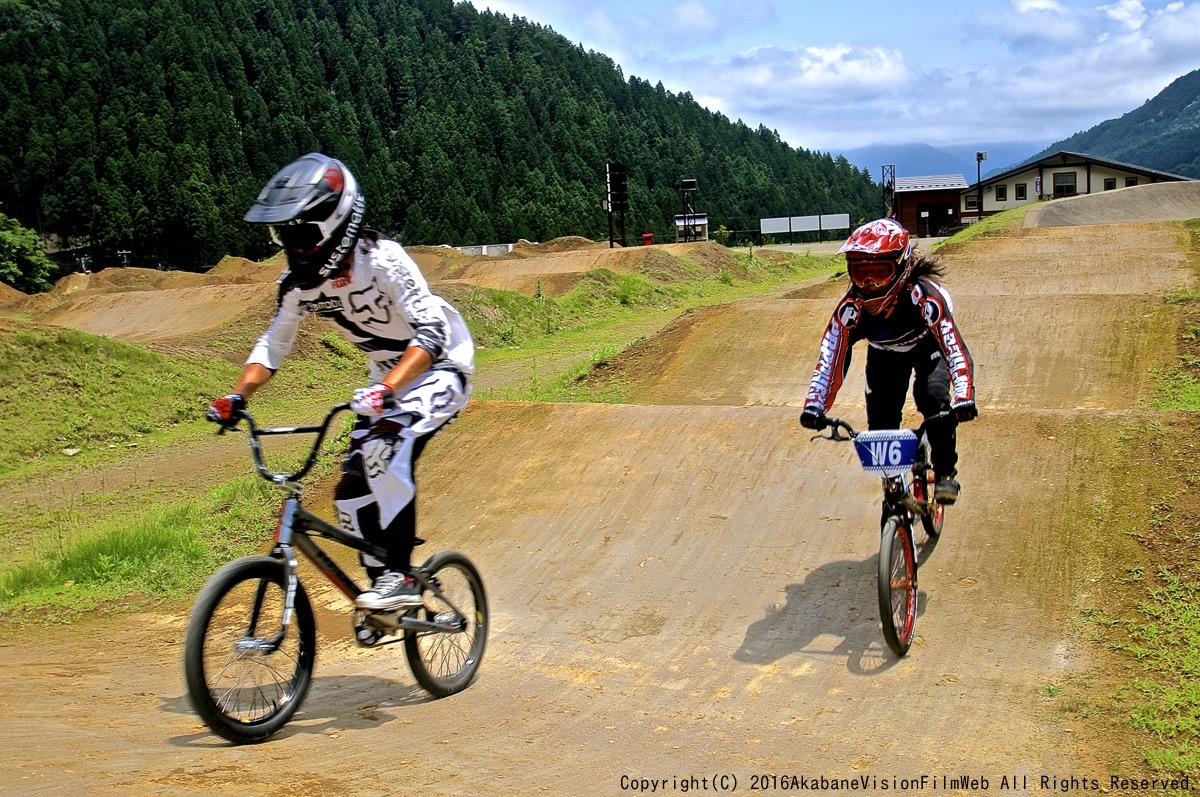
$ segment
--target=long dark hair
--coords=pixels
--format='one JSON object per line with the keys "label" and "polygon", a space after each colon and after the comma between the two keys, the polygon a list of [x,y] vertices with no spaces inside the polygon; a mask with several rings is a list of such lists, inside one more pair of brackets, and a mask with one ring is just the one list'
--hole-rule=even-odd
{"label": "long dark hair", "polygon": [[909,280],[913,281],[925,277],[944,277],[948,268],[940,257],[926,255],[922,253],[915,253],[910,257],[914,258]]}

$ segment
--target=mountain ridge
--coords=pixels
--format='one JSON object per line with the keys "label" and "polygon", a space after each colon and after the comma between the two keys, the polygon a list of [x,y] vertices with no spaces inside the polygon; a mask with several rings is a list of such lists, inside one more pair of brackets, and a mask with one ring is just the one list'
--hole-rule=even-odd
{"label": "mountain ridge", "polygon": [[1022,162],[1029,162],[1061,150],[1084,153],[1187,177],[1200,179],[1200,68],[1178,78],[1140,107],[1117,118],[1108,120],[1053,144]]}

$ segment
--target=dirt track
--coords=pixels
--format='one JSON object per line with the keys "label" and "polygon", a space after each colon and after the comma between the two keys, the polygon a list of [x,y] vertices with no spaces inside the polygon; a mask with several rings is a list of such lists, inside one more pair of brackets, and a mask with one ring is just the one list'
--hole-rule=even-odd
{"label": "dirt track", "polygon": [[[267,745],[232,749],[206,732],[187,707],[179,671],[184,610],[85,624],[61,633],[7,634],[2,652],[0,794],[296,794],[625,794],[622,779],[734,776],[746,792],[757,774],[874,778],[873,794],[903,778],[971,776],[990,780],[1027,776],[1030,795],[1040,775],[1104,777],[1116,750],[1087,725],[1068,727],[1041,696],[1043,688],[1089,672],[1089,647],[1076,638],[1079,609],[1100,604],[1101,549],[1131,545],[1126,535],[1101,538],[1084,519],[1110,486],[1126,425],[1148,388],[1146,373],[1171,358],[1175,323],[1160,294],[1190,284],[1177,225],[1163,223],[1019,230],[950,254],[947,284],[977,363],[982,416],[960,432],[964,499],[948,516],[945,538],[923,569],[918,639],[907,659],[895,661],[879,638],[875,593],[877,484],[860,472],[847,447],[810,441],[794,421],[836,285],[788,299],[740,304],[696,313],[627,358],[634,402],[628,405],[477,404],[425,455],[422,521],[432,545],[466,550],[485,573],[494,610],[490,643],[478,683],[455,698],[429,702],[414,685],[398,651],[359,652],[349,644],[347,611],[338,596],[320,592],[322,645],[310,699],[293,725]],[[861,368],[853,368],[837,412],[861,422]]]}

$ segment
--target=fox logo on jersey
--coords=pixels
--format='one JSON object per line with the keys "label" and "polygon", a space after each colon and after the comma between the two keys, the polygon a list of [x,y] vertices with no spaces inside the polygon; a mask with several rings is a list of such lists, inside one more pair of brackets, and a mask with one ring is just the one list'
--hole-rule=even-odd
{"label": "fox logo on jersey", "polygon": [[386,325],[391,319],[391,302],[379,289],[373,279],[371,284],[362,290],[351,293],[349,297],[350,311],[349,315],[355,322],[365,326],[376,325]]}

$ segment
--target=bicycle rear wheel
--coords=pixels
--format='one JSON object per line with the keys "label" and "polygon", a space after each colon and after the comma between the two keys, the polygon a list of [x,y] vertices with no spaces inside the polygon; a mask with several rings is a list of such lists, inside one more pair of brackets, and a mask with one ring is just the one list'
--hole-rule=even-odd
{"label": "bicycle rear wheel", "polygon": [[280,730],[300,706],[310,683],[315,660],[316,632],[313,610],[302,585],[297,586],[292,621],[285,627],[282,622],[286,591],[285,564],[267,556],[248,556],[228,563],[209,580],[199,595],[188,623],[184,648],[185,677],[191,704],[204,722],[217,734],[234,743],[262,742]]}
{"label": "bicycle rear wheel", "polygon": [[929,508],[928,514],[921,515],[921,524],[926,536],[932,541],[936,541],[940,536],[944,522],[945,510],[945,505],[936,502],[933,497],[935,492],[936,476],[932,468],[927,466],[923,468],[914,468],[914,476],[911,488],[914,500],[920,504],[927,504]]}
{"label": "bicycle rear wheel", "polygon": [[879,604],[884,637],[890,649],[898,656],[906,655],[914,635],[918,604],[917,567],[914,545],[909,527],[898,516],[891,516],[882,530],[879,558],[878,587]]}
{"label": "bicycle rear wheel", "polygon": [[436,697],[444,697],[466,689],[477,673],[486,644],[489,619],[486,595],[480,574],[468,558],[460,553],[448,551],[435,554],[422,567],[435,590],[428,587],[424,593],[424,606],[409,612],[409,617],[452,627],[452,631],[434,630],[407,630],[404,637],[405,651],[412,673],[421,686]]}

